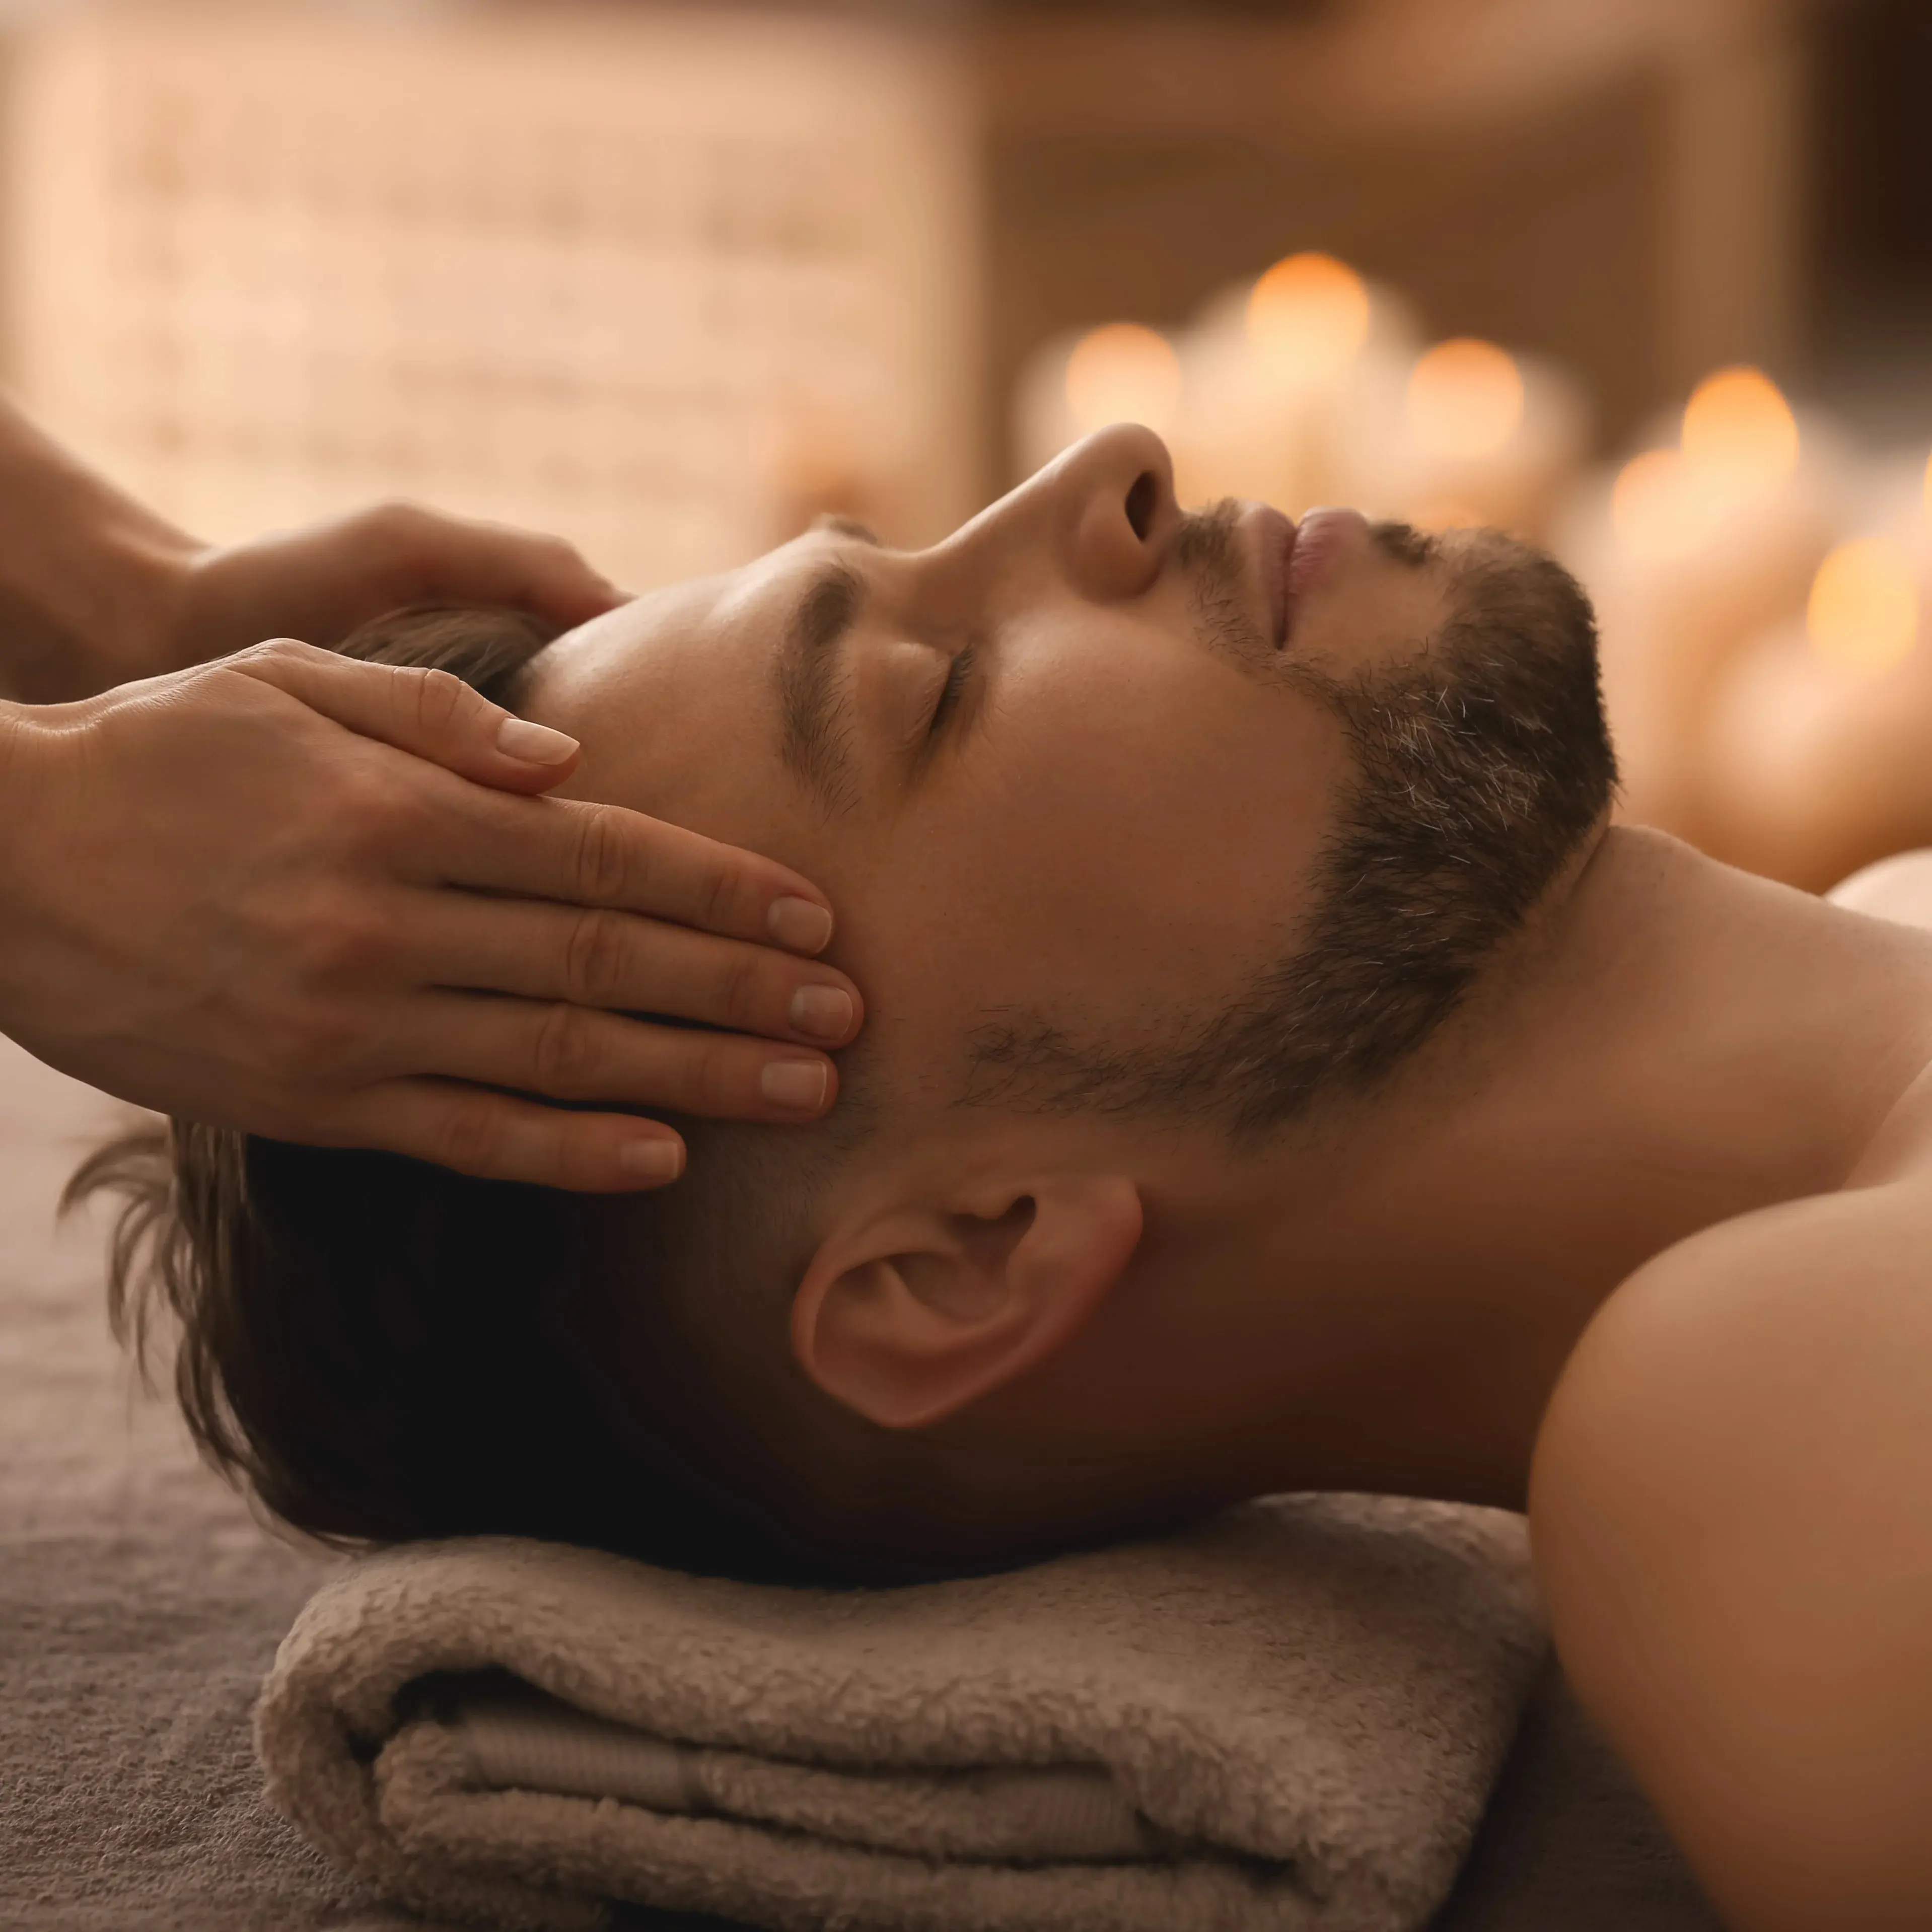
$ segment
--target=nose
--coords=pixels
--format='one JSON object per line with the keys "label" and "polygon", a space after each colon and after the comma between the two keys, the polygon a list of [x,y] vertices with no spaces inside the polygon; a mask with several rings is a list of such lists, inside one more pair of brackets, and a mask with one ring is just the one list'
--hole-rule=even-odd
{"label": "nose", "polygon": [[1124,422],[1098,431],[1067,450],[1027,488],[1041,490],[1043,509],[1070,579],[1081,594],[1100,602],[1133,598],[1148,590],[1158,575],[1181,518],[1174,490],[1172,458],[1162,438],[1145,427]]}

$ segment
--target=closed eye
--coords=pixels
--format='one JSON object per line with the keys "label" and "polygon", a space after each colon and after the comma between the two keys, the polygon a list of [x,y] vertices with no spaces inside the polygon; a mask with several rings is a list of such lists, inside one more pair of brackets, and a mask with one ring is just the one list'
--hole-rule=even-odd
{"label": "closed eye", "polygon": [[976,646],[968,644],[954,655],[934,708],[928,734],[928,744],[938,738],[955,712],[974,668],[977,653]]}

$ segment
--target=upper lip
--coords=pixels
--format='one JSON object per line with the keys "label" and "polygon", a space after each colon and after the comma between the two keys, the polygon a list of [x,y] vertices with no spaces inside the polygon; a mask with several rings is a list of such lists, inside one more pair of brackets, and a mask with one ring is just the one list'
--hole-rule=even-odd
{"label": "upper lip", "polygon": [[1292,615],[1288,589],[1288,568],[1299,532],[1294,521],[1267,505],[1257,505],[1250,514],[1256,526],[1262,585],[1266,598],[1270,639],[1277,650],[1286,644]]}

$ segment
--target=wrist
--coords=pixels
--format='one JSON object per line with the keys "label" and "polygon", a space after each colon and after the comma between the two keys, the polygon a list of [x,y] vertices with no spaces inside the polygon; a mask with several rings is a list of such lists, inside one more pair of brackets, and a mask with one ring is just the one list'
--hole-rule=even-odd
{"label": "wrist", "polygon": [[88,696],[118,682],[166,668],[171,623],[181,596],[178,586],[202,546],[109,483],[0,403],[0,696],[43,704]]}
{"label": "wrist", "polygon": [[80,534],[85,546],[84,578],[58,595],[62,608],[52,614],[74,641],[74,677],[60,698],[80,698],[174,668],[172,641],[184,587],[194,561],[205,548],[184,534],[141,512],[134,518],[110,521]]}

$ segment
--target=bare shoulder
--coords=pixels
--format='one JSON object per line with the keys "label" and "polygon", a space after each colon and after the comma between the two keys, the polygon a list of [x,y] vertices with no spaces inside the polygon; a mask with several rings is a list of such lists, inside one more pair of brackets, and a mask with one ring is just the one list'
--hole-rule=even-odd
{"label": "bare shoulder", "polygon": [[1852,874],[1825,895],[1828,900],[1845,908],[1916,926],[1932,928],[1932,849],[1922,848],[1888,856]]}
{"label": "bare shoulder", "polygon": [[1559,1651],[1582,1701],[1622,1752],[1736,1932],[1892,1932],[1932,1925],[1932,1838],[1924,1823],[1932,1788],[1932,1184],[1916,1172],[1886,1184],[1786,1204],[1706,1232],[1640,1270],[1603,1308],[1563,1374],[1540,1436],[1530,1492],[1533,1543]]}

